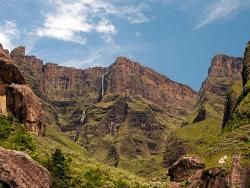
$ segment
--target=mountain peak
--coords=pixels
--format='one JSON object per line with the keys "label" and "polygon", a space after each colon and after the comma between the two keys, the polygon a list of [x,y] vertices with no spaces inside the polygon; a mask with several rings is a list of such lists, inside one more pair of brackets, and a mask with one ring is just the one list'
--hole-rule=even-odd
{"label": "mountain peak", "polygon": [[15,57],[21,56],[25,56],[25,46],[20,46],[15,48],[11,51],[10,55],[12,58]]}

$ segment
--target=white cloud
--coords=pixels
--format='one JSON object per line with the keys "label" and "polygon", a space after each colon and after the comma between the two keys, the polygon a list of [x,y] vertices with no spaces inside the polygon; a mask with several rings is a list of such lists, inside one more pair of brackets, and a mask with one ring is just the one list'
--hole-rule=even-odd
{"label": "white cloud", "polygon": [[114,25],[108,20],[107,19],[103,19],[97,24],[96,29],[97,31],[101,33],[110,33],[114,34],[116,33],[116,29]]}
{"label": "white cloud", "polygon": [[114,16],[128,20],[132,24],[136,24],[145,22],[150,21],[144,13],[144,12],[148,7],[144,4],[133,5],[122,4],[120,0],[116,1],[94,0],[77,0],[73,1],[69,0],[50,0],[46,2],[50,9],[45,15],[45,19],[43,24],[41,27],[37,28],[35,33],[40,37],[47,37],[54,38],[60,40],[72,42],[82,44],[86,44],[86,34],[96,30],[107,42],[112,42],[112,36],[116,34],[118,29],[116,28],[115,24],[111,21],[110,17]]}
{"label": "white cloud", "polygon": [[4,47],[5,48],[10,49],[14,48],[13,40],[19,37],[20,33],[20,31],[18,30],[16,25],[15,22],[11,21],[5,21],[3,25],[1,26],[0,27],[0,43],[2,43]]}
{"label": "white cloud", "polygon": [[220,21],[228,20],[227,19],[241,11],[241,9],[245,6],[249,4],[249,0],[220,0],[218,1],[217,1],[211,5],[206,9],[205,8],[204,14],[201,18],[197,25],[196,25],[194,29],[198,29],[206,25],[211,24]]}

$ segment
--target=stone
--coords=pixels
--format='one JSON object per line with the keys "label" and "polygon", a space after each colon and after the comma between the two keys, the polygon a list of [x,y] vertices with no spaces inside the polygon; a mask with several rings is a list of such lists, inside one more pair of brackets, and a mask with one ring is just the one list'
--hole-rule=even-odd
{"label": "stone", "polygon": [[12,84],[6,88],[6,101],[7,110],[8,112],[13,114],[20,122],[25,124],[27,126],[28,130],[33,132],[38,135],[44,135],[45,133],[45,125],[43,122],[43,118],[44,112],[42,108],[42,104],[40,102],[38,98],[29,87],[25,85]]}
{"label": "stone", "polygon": [[8,150],[1,147],[0,148],[0,187],[2,182],[6,187],[17,188],[50,188],[51,186],[51,176],[48,170],[43,167],[32,159],[27,155],[22,152],[20,152],[12,150]]}
{"label": "stone", "polygon": [[200,158],[196,157],[182,157],[173,164],[168,170],[168,176],[170,176],[170,180],[173,181],[177,182],[181,182],[188,179],[199,179],[204,168],[205,168],[205,164],[202,162]]}
{"label": "stone", "polygon": [[3,49],[0,48],[0,81],[1,81],[6,84],[16,83],[17,84],[26,84],[26,82],[23,76],[8,54],[5,53]]}

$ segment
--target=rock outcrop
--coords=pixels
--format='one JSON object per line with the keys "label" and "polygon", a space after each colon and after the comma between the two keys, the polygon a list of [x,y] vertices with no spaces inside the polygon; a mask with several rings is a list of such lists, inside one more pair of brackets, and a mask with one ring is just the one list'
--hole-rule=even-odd
{"label": "rock outcrop", "polygon": [[193,121],[193,123],[197,123],[206,119],[207,117],[207,113],[205,108],[204,107],[198,110],[198,114],[197,115]]}
{"label": "rock outcrop", "polygon": [[224,55],[216,55],[212,61],[211,67],[209,68],[208,75],[207,79],[203,83],[198,95],[197,108],[205,107],[207,113],[207,117],[214,117],[222,120],[223,116],[226,98],[230,85],[236,81],[241,81],[242,63],[242,58],[231,57]]}
{"label": "rock outcrop", "polygon": [[41,103],[40,103],[38,98],[37,97],[29,87],[25,85],[12,84],[6,88],[6,95],[7,103],[6,101],[7,110],[8,112],[13,114],[20,122],[25,124],[27,126],[28,130],[33,132],[37,134],[38,135],[44,135],[45,131],[45,126],[42,119],[44,114]]}
{"label": "rock outcrop", "polygon": [[[30,88],[26,85],[26,81],[16,65],[9,55],[4,51],[2,47],[0,49],[0,114],[6,114],[6,112],[12,113],[20,122],[26,124],[27,128],[31,131],[38,135],[44,135],[45,131],[45,126],[43,122],[43,111],[42,106],[37,97]],[[23,56],[25,52],[25,47],[20,47],[12,51],[11,55],[18,57]]]}
{"label": "rock outcrop", "polygon": [[15,67],[13,60],[9,57],[8,53],[7,55],[3,49],[4,48],[0,48],[0,81],[2,81],[4,83],[9,84],[13,83],[20,84],[26,84],[26,82],[23,76],[17,67],[16,65]]}
{"label": "rock outcrop", "polygon": [[181,182],[190,178],[193,179],[198,179],[201,177],[204,167],[205,169],[205,164],[197,157],[182,157],[173,164],[168,170],[168,175],[170,176],[170,180],[173,181],[177,182]]}
{"label": "rock outcrop", "polygon": [[[203,164],[199,158],[193,157],[182,157],[171,166],[168,170],[168,174],[172,181],[180,183],[186,181],[186,185],[181,186],[187,188],[199,187],[208,188],[216,188],[235,187],[246,188],[250,186],[250,180],[249,182],[250,174],[250,169],[247,167],[242,167],[240,164],[240,155],[233,155],[232,167],[230,171],[220,167],[216,167],[205,169],[205,165]],[[180,184],[174,184],[178,186]]]}
{"label": "rock outcrop", "polygon": [[0,185],[2,184],[1,183],[8,187],[15,188],[50,188],[51,186],[51,177],[49,171],[48,171],[43,167],[33,160],[27,155],[21,152],[11,150],[7,150],[1,147],[0,148]]}

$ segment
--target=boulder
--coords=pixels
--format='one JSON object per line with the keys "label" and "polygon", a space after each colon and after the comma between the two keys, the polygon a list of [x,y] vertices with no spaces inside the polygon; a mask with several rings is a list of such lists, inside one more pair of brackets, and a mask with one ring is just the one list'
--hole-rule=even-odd
{"label": "boulder", "polygon": [[212,188],[223,188],[228,187],[228,183],[227,179],[228,171],[225,170],[219,167],[214,167],[216,168],[211,168],[204,171],[201,179],[203,182],[203,187]]}
{"label": "boulder", "polygon": [[4,187],[19,188],[47,188],[51,187],[51,177],[49,171],[30,158],[29,156],[21,152],[16,151],[12,150],[7,150],[1,147],[0,148],[0,188],[2,184]]}
{"label": "boulder", "polygon": [[173,164],[168,170],[168,175],[170,176],[170,180],[173,181],[177,182],[181,182],[188,179],[198,179],[201,177],[203,170],[205,167],[204,163],[197,157],[182,157]]}
{"label": "boulder", "polygon": [[44,112],[42,108],[42,104],[40,102],[38,98],[29,87],[25,85],[12,84],[9,86],[7,86],[6,91],[6,101],[7,111],[13,114],[20,122],[25,124],[27,126],[28,130],[33,132],[38,135],[44,135],[45,131],[45,126],[43,122],[43,118]]}

